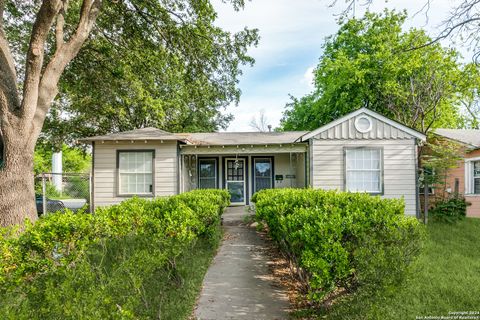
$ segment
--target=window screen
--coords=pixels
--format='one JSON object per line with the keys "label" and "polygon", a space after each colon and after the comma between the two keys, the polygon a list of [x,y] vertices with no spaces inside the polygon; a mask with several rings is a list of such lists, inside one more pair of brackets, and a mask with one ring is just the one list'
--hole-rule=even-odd
{"label": "window screen", "polygon": [[381,149],[365,148],[348,148],[346,151],[346,190],[349,191],[357,192],[382,193],[382,154]]}
{"label": "window screen", "polygon": [[217,163],[216,159],[199,159],[199,189],[208,189],[217,188]]}
{"label": "window screen", "polygon": [[153,194],[153,189],[152,179],[153,177],[153,151],[137,151],[135,152],[119,152],[119,194],[127,194],[138,195]]}

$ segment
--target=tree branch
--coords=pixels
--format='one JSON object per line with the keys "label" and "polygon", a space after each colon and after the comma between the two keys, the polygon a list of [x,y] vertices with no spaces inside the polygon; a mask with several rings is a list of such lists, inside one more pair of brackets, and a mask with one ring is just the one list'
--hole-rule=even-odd
{"label": "tree branch", "polygon": [[5,0],[0,0],[0,92],[3,93],[5,102],[8,106],[3,106],[0,110],[0,119],[9,111],[14,111],[19,109],[20,103],[17,88],[17,78],[14,60],[3,28],[3,14],[4,12]]}
{"label": "tree branch", "polygon": [[65,19],[65,15],[68,9],[68,0],[64,0],[61,8],[57,16],[57,19],[55,28],[56,44],[56,48],[60,48],[64,43],[64,31]]}
{"label": "tree branch", "polygon": [[75,32],[69,40],[59,48],[57,48],[52,58],[46,67],[40,82],[38,99],[37,103],[37,107],[33,121],[35,134],[40,132],[46,115],[51,104],[58,92],[57,86],[61,75],[66,67],[77,54],[88,37],[94,25],[100,11],[102,0],[84,0],[80,12],[80,19]]}
{"label": "tree branch", "polygon": [[43,65],[45,44],[48,34],[56,16],[61,8],[62,0],[53,0],[49,1],[43,1],[33,25],[29,46],[26,59],[26,67],[23,94],[23,99],[21,107],[22,116],[27,119],[26,121],[30,120],[35,112],[39,89],[39,84]]}

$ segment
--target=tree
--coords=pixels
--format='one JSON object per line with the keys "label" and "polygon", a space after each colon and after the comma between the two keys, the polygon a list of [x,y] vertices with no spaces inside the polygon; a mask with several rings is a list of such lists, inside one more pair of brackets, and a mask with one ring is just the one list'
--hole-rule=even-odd
{"label": "tree", "polygon": [[[0,0],[0,139],[3,146],[3,166],[0,170],[0,225],[21,224],[25,218],[36,220],[33,175],[33,157],[35,144],[40,134],[47,114],[59,90],[58,84],[68,65],[79,53],[85,42],[91,37],[92,41],[109,41],[112,52],[101,52],[103,58],[133,55],[130,60],[137,59],[139,64],[129,66],[135,68],[145,61],[147,65],[161,62],[168,58],[168,62],[177,62],[178,71],[173,64],[165,63],[158,67],[164,72],[178,72],[185,78],[189,78],[202,85],[201,81],[225,81],[209,93],[213,96],[217,93],[231,94],[234,90],[227,86],[236,86],[240,64],[253,61],[246,56],[246,48],[257,40],[256,32],[247,30],[234,36],[213,25],[216,15],[209,0],[138,0],[116,1],[86,0],[60,0],[26,1]],[[82,68],[98,68],[95,64],[102,60],[82,60],[83,65],[72,66],[70,76],[74,78]],[[146,52],[151,53],[157,49],[160,53],[147,62],[148,56],[137,55],[143,50],[128,51],[135,46],[145,46]],[[243,0],[230,0],[237,9],[243,6]],[[147,80],[156,85],[161,80],[151,77]],[[179,110],[172,108],[170,115],[173,119]],[[93,83],[92,86],[108,86],[108,83]],[[130,69],[128,75],[134,75],[138,70]],[[61,98],[54,103],[59,106],[64,102]],[[176,85],[173,79],[167,86]],[[87,84],[78,82],[78,86]],[[123,65],[119,72],[124,72]]]}
{"label": "tree", "polygon": [[[458,39],[466,45],[474,50],[473,59],[476,63],[480,57],[480,23],[480,0],[462,0],[454,2],[452,8],[444,21],[438,28],[440,30],[430,41],[409,49],[415,49],[424,47],[448,38],[454,39]],[[375,0],[366,0],[362,1],[356,0],[344,0],[346,6],[339,15],[342,17],[348,17],[351,13],[354,17],[357,6],[369,8]],[[431,6],[435,4],[435,0],[424,0],[423,6],[416,14],[424,13],[427,22],[428,22]],[[340,1],[334,0],[330,2],[329,6],[333,7]]]}
{"label": "tree", "polygon": [[[211,25],[210,18],[197,22],[185,17],[173,24],[169,17],[160,16],[154,21],[150,15],[130,14],[126,11],[117,13],[123,20],[119,26],[108,17],[100,16],[97,24],[111,29],[112,21],[115,28],[128,29],[129,38],[113,39],[103,33],[94,32],[88,42],[66,71],[60,84],[61,98],[57,100],[46,120],[43,133],[49,140],[72,141],[79,137],[151,126],[173,132],[198,131],[214,131],[227,126],[232,117],[221,112],[225,106],[238,102],[240,92],[236,84],[240,72],[239,65],[253,63],[253,59],[246,55],[247,48],[258,41],[257,31],[246,29],[233,36]],[[151,40],[144,35],[144,29],[168,25],[171,40],[159,46],[156,39]]]}
{"label": "tree", "polygon": [[260,132],[266,132],[271,130],[271,126],[268,123],[268,119],[265,114],[265,110],[262,109],[259,113],[258,120],[256,117],[252,117],[251,122],[250,120],[249,126],[254,130]]}
{"label": "tree", "polygon": [[462,119],[458,107],[466,89],[456,85],[471,69],[465,68],[458,61],[458,54],[455,50],[442,48],[438,43],[414,50],[405,50],[414,47],[418,47],[431,40],[423,30],[413,29],[403,32],[402,27],[407,14],[386,10],[382,14],[366,13],[363,18],[340,21],[340,29],[334,36],[327,38],[320,61],[315,71],[315,89],[313,93],[299,99],[294,99],[287,106],[281,125],[284,130],[312,130],[335,119],[361,107],[367,107],[425,133],[437,127],[456,127],[462,125]]}

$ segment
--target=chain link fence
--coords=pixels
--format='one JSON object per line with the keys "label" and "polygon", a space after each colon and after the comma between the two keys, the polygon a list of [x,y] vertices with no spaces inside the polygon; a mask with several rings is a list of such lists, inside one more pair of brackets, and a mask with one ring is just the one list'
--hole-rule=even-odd
{"label": "chain link fence", "polygon": [[91,175],[88,173],[43,173],[35,176],[35,190],[37,210],[39,215],[51,213],[68,209],[74,212],[81,210],[91,212]]}

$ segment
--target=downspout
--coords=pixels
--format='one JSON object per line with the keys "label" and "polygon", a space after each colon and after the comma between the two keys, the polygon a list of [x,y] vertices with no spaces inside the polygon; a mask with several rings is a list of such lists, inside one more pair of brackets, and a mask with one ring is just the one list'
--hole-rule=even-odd
{"label": "downspout", "polygon": [[178,140],[177,143],[177,180],[176,193],[178,194],[182,192],[182,176],[181,163],[182,163],[180,151],[180,145]]}
{"label": "downspout", "polygon": [[420,204],[419,185],[419,167],[418,148],[418,139],[415,138],[414,150],[415,156],[415,186],[416,192],[415,190],[416,200],[416,218],[418,219],[422,218],[420,216]]}
{"label": "downspout", "polygon": [[94,195],[96,194],[94,193],[95,183],[95,141],[92,141],[92,166],[91,170],[90,187],[90,197],[91,201],[90,206],[90,213],[94,213],[95,209],[95,199]]}

